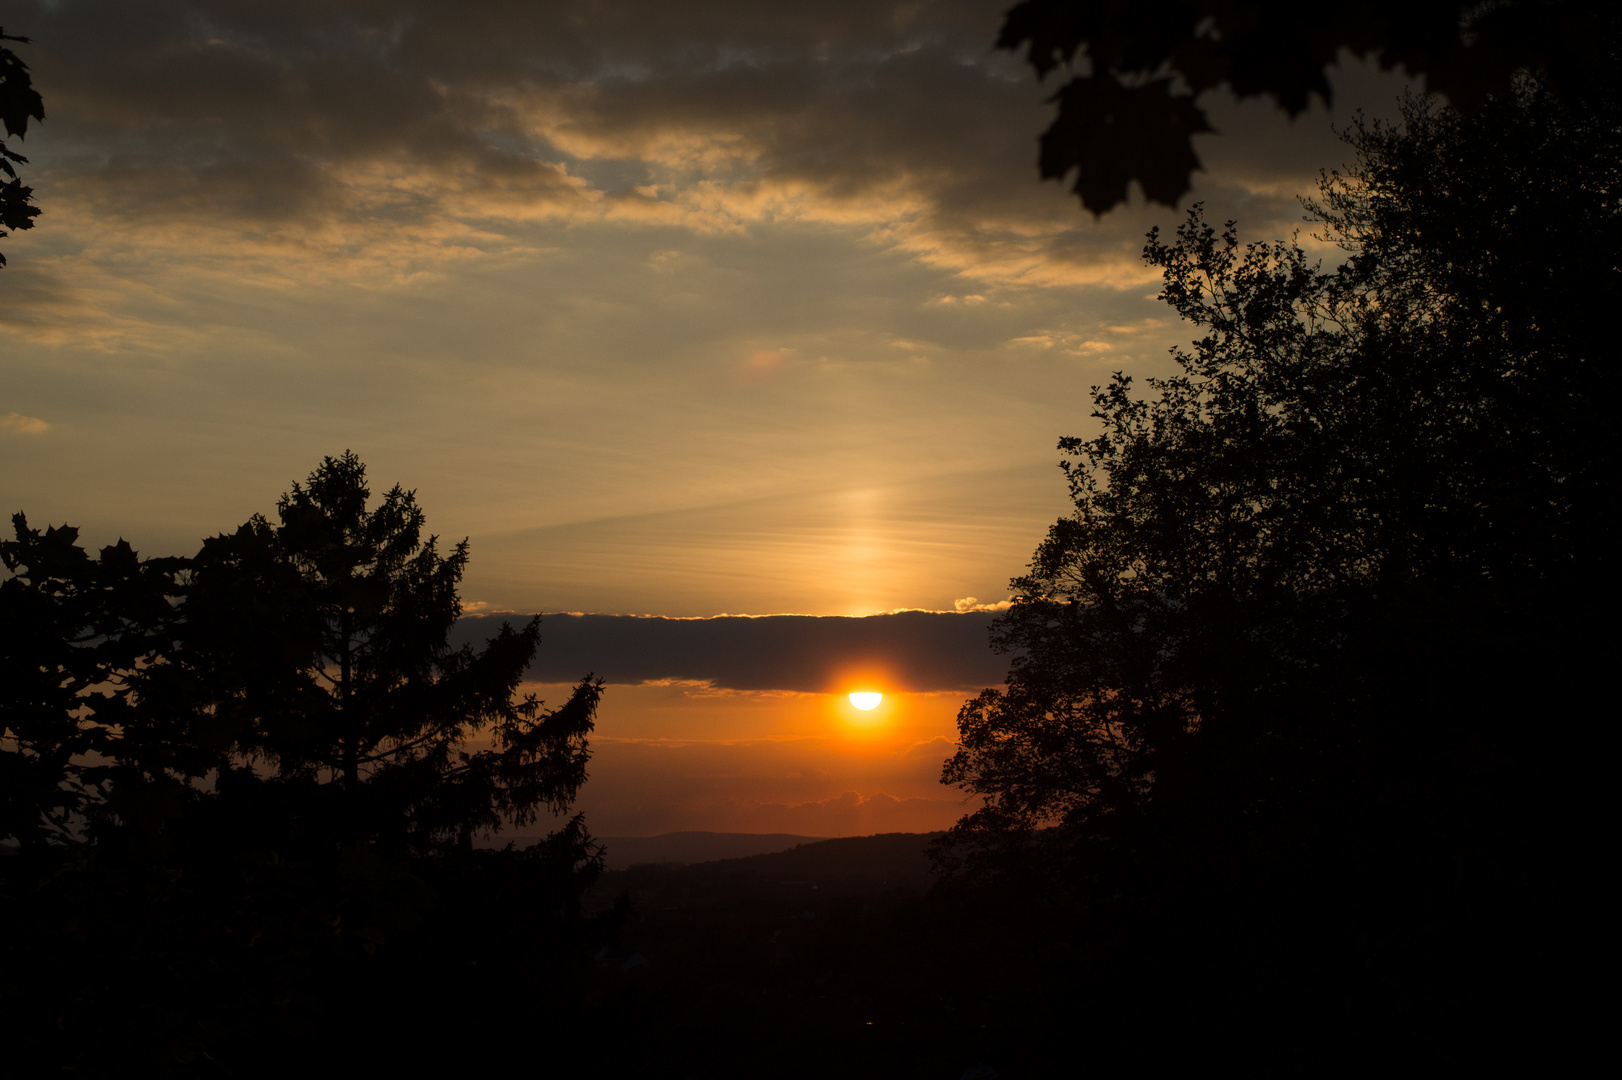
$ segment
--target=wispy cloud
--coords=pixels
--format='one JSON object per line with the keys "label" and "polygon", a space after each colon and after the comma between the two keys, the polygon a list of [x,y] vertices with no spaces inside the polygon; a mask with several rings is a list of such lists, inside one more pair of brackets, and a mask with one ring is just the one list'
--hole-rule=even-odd
{"label": "wispy cloud", "polygon": [[1005,599],[1001,601],[981,603],[976,597],[972,596],[955,600],[954,607],[958,613],[981,612],[1000,612],[1008,610],[1012,605],[1011,599]]}
{"label": "wispy cloud", "polygon": [[[12,480],[18,503],[118,535],[133,521],[160,521],[172,551],[271,505],[290,479],[346,445],[423,495],[438,528],[475,539],[468,592],[503,608],[609,611],[858,613],[944,606],[968,592],[995,597],[1065,502],[1052,441],[1088,427],[1085,393],[1107,367],[1153,374],[1185,331],[1151,323],[1155,276],[1140,260],[1144,231],[1178,216],[1136,206],[1093,222],[1061,186],[1036,179],[1036,138],[1052,117],[1047,93],[1018,58],[990,48],[1007,5],[986,0],[831,0],[813,5],[738,4],[733,0],[292,0],[270,5],[210,0],[13,0],[5,24],[22,32],[51,117],[28,142],[40,226],[10,239],[0,318],[0,365],[13,405],[73,425],[74,437]],[[1215,221],[1232,216],[1263,237],[1290,231],[1301,214],[1291,195],[1340,158],[1321,116],[1286,123],[1263,103],[1260,127],[1221,107],[1199,191]]]}
{"label": "wispy cloud", "polygon": [[0,427],[8,431],[25,435],[41,435],[50,429],[51,425],[42,419],[13,412],[9,412],[0,417]]}

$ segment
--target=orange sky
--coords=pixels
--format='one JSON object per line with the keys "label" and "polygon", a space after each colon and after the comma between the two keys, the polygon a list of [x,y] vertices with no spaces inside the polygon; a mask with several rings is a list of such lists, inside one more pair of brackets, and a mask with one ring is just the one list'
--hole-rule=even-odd
{"label": "orange sky", "polygon": [[[5,9],[47,108],[21,148],[42,214],[35,229],[5,238],[0,285],[0,502],[39,525],[73,522],[93,546],[124,536],[146,555],[181,553],[263,511],[326,455],[356,450],[378,489],[414,487],[433,531],[473,549],[463,593],[472,610],[848,615],[998,602],[1066,500],[1055,440],[1092,431],[1086,390],[1122,368],[1139,377],[1168,371],[1167,349],[1191,335],[1170,316],[1139,256],[1147,229],[1174,227],[1181,214],[1136,202],[1096,222],[1033,164],[1051,93],[1018,58],[992,48],[1008,0],[782,5],[620,0],[517,4],[487,0],[298,0],[250,6],[215,0],[14,2]],[[962,694],[895,700],[874,733],[849,730],[832,699],[610,686],[585,807],[605,835],[693,828],[824,833],[942,826],[956,816],[957,795],[934,784]],[[1220,137],[1199,137],[1195,197],[1255,239],[1290,235],[1318,171],[1347,158],[1329,125],[1361,104],[1388,115],[1402,81],[1355,65],[1333,73],[1340,99],[1289,123],[1272,105],[1208,98]]]}
{"label": "orange sky", "polygon": [[[889,694],[870,715],[857,711],[844,695],[714,690],[700,685],[610,686],[602,703],[589,781],[579,802],[593,831],[601,835],[639,835],[680,830],[779,832],[823,836],[861,835],[885,831],[925,831],[949,827],[964,811],[962,795],[939,785],[940,765],[953,749],[961,693]],[[569,687],[538,687],[543,697],[562,701]]]}

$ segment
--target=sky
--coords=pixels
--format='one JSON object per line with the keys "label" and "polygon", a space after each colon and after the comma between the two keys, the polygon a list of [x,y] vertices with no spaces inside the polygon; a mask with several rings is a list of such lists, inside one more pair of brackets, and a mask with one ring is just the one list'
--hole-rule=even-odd
{"label": "sky", "polygon": [[[865,616],[906,609],[953,613],[995,607],[1066,500],[1055,441],[1091,432],[1087,389],[1120,369],[1139,377],[1170,371],[1169,347],[1188,342],[1139,257],[1148,228],[1173,229],[1184,212],[1135,203],[1096,220],[1034,168],[1050,92],[1017,57],[992,48],[1006,2],[807,3],[0,0],[0,26],[34,40],[21,48],[47,109],[20,148],[43,215],[33,230],[0,240],[0,501],[39,524],[73,522],[92,545],[124,536],[145,554],[177,554],[273,505],[326,455],[355,450],[379,491],[397,482],[416,491],[434,532],[472,543],[462,594],[470,612],[575,612],[685,620],[727,615]],[[624,836],[681,827],[822,835],[943,827],[963,811],[962,794],[938,785],[963,685],[893,687],[882,724],[855,725],[836,687],[723,686],[698,668],[609,686],[583,805],[595,830]],[[1308,233],[1297,197],[1349,156],[1331,128],[1358,107],[1391,116],[1401,79],[1349,64],[1331,73],[1338,99],[1291,122],[1267,104],[1206,96],[1218,134],[1196,141],[1203,163],[1192,198],[1254,240]]]}

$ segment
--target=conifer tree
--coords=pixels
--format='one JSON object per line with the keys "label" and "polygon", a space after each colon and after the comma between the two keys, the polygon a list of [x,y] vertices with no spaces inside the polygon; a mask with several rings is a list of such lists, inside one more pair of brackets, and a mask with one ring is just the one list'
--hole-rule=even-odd
{"label": "conifer tree", "polygon": [[407,854],[426,854],[468,844],[475,832],[532,823],[541,812],[564,812],[586,777],[587,743],[602,683],[586,677],[563,706],[548,712],[533,695],[517,697],[517,689],[541,639],[538,615],[516,630],[505,624],[483,650],[450,648],[446,638],[462,610],[456,590],[469,558],[465,539],[443,554],[435,536],[423,537],[425,518],[412,493],[395,486],[371,509],[364,465],[348,453],[327,459],[278,503],[276,523],[258,515],[233,532],[209,539],[193,562],[182,653],[194,685],[207,689],[207,713],[228,725],[245,769],[250,762],[330,803],[348,838]]}
{"label": "conifer tree", "polygon": [[[584,779],[601,682],[587,675],[555,710],[518,690],[539,641],[540,619],[501,629],[482,649],[449,646],[468,543],[442,553],[413,494],[395,486],[373,505],[361,461],[350,453],[324,462],[279,502],[274,520],[261,516],[205,542],[195,558],[142,559],[122,541],[91,558],[71,527],[32,530],[20,513],[0,552],[10,576],[0,582],[0,815],[0,906],[9,924],[30,929],[0,942],[0,1006],[21,1036],[7,1046],[18,1069],[190,1075],[203,1060],[234,1074],[289,1066],[337,1040],[357,1065],[421,1065],[422,1053],[405,1017],[443,1012],[480,998],[489,1015],[531,1022],[542,1001],[569,996],[584,928],[577,902],[602,862],[580,814],[566,815]],[[557,818],[549,837],[526,849],[475,850],[476,834]],[[361,1047],[348,1037],[363,1029],[377,1039]]]}

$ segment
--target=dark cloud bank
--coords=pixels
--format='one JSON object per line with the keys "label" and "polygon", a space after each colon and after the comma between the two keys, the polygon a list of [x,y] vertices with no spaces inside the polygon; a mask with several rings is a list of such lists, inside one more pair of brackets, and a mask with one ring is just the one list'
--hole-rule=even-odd
{"label": "dark cloud bank", "polygon": [[[909,174],[957,213],[1000,212],[1010,193],[1031,190],[1038,116],[1007,122],[1039,97],[1016,57],[991,49],[1004,5],[991,0],[832,2],[795,6],[703,0],[675,5],[649,0],[522,2],[515,0],[292,0],[272,5],[223,0],[37,0],[19,5],[4,25],[35,38],[28,61],[46,90],[54,140],[76,147],[63,163],[100,197],[127,214],[319,221],[358,210],[343,195],[333,167],[413,163],[447,176],[468,169],[477,179],[439,194],[462,202],[487,189],[573,202],[581,197],[563,170],[585,173],[620,197],[654,178],[637,161],[648,147],[672,136],[721,133],[748,143],[763,175],[800,180],[846,197]],[[420,186],[398,211],[420,217],[430,196]],[[579,158],[554,140],[587,152],[597,165]]]}
{"label": "dark cloud bank", "polygon": [[[222,0],[33,0],[8,7],[4,25],[36,39],[27,56],[50,110],[34,179],[58,201],[83,200],[101,215],[148,223],[205,220],[248,231],[380,221],[423,226],[445,215],[484,222],[549,206],[564,216],[623,205],[645,211],[703,178],[745,197],[761,182],[814,193],[830,205],[893,197],[927,221],[939,245],[949,236],[959,265],[971,268],[1009,243],[1059,264],[1136,266],[1144,220],[1117,214],[1104,227],[1084,222],[1072,202],[1036,182],[1037,137],[1051,118],[1044,88],[1016,55],[992,48],[1010,0],[836,0],[805,6],[702,0],[673,5],[655,0],[288,0],[275,4]],[[1294,186],[1336,149],[1322,124],[1309,138],[1304,130],[1247,140],[1243,176],[1251,188],[1287,177],[1281,222],[1295,222]],[[1247,219],[1260,211],[1246,194]]]}
{"label": "dark cloud bank", "polygon": [[[856,681],[869,681],[894,692],[972,690],[1003,683],[1009,659],[991,652],[987,631],[994,614],[906,612],[865,617],[769,616],[680,619],[610,615],[543,615],[541,647],[528,675],[538,682],[573,682],[590,671],[609,682],[623,684],[665,679],[707,681],[726,689],[834,692],[851,688]],[[457,626],[452,641],[479,644],[496,633],[502,620],[521,624],[522,616],[465,617]]]}

